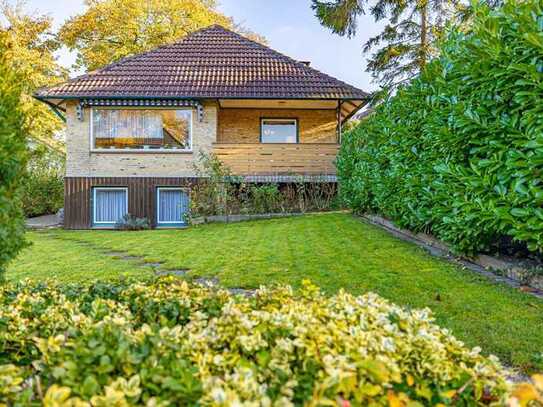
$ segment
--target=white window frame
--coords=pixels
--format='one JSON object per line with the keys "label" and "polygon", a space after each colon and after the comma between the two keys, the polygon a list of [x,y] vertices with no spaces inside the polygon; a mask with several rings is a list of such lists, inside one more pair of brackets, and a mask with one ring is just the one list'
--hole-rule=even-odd
{"label": "white window frame", "polygon": [[[261,117],[260,122],[260,144],[300,144],[299,135],[299,123],[297,118],[282,118],[278,117],[274,118]],[[296,137],[296,141],[292,143],[286,142],[269,142],[263,141],[263,126],[265,121],[268,122],[281,122],[290,121],[294,122],[295,128]]]}
{"label": "white window frame", "polygon": [[164,224],[167,228],[168,225],[186,225],[186,222],[182,220],[174,222],[169,221],[167,222],[160,222],[160,190],[169,190],[180,191],[186,193],[189,200],[190,205],[190,194],[187,188],[172,186],[157,186],[156,191],[156,222],[157,228]]}
{"label": "white window frame", "polygon": [[[194,118],[193,109],[189,108],[179,108],[175,107],[173,108],[151,107],[124,107],[126,106],[112,107],[90,107],[89,133],[90,151],[97,153],[109,153],[107,152],[119,153],[193,153],[193,122]],[[190,112],[189,143],[190,148],[186,149],[163,149],[165,148],[157,149],[120,149],[116,148],[112,149],[100,148],[95,148],[95,138],[93,132],[93,128],[94,114],[95,110],[181,110]]]}
{"label": "white window frame", "polygon": [[99,221],[101,222],[96,221],[96,201],[97,203],[96,195],[97,191],[101,190],[105,190],[109,191],[113,190],[124,191],[125,193],[126,204],[127,214],[128,212],[128,187],[115,187],[101,186],[93,187],[93,197],[92,208],[93,212],[92,225],[111,225],[116,223],[116,221],[110,222],[112,221]]}

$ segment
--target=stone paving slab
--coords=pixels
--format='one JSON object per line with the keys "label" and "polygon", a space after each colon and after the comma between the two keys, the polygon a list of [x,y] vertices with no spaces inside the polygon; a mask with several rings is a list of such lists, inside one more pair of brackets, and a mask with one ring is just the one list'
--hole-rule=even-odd
{"label": "stone paving slab", "polygon": [[25,223],[28,228],[35,229],[43,229],[61,226],[57,215],[53,214],[54,215],[45,215],[37,217],[29,218],[25,219]]}

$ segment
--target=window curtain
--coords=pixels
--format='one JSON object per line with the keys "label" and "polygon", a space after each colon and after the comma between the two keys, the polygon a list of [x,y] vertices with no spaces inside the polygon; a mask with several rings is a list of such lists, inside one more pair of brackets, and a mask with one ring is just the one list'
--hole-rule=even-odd
{"label": "window curtain", "polygon": [[161,189],[159,193],[158,206],[159,204],[159,216],[158,223],[183,223],[184,221],[183,215],[188,211],[188,196],[185,192],[178,190]]}
{"label": "window curtain", "polygon": [[127,191],[123,190],[106,190],[102,189],[100,190],[96,190],[95,199],[95,223],[115,223],[127,213],[126,198]]}
{"label": "window curtain", "polygon": [[163,129],[162,116],[160,111],[146,110],[132,110],[96,109],[94,113],[93,129],[95,138],[119,138],[124,139],[129,138],[152,139],[163,139]]}

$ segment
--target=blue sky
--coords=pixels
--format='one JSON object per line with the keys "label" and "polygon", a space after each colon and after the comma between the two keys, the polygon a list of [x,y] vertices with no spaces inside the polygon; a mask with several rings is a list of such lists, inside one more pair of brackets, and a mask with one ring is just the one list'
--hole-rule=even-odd
{"label": "blue sky", "polygon": [[[265,36],[271,47],[296,59],[311,61],[312,66],[324,72],[367,91],[376,90],[376,85],[371,83],[371,76],[365,72],[366,58],[362,52],[362,44],[371,36],[375,35],[382,25],[375,23],[371,17],[362,16],[359,22],[359,31],[356,37],[351,39],[339,37],[320,25],[313,13],[310,0],[220,0],[220,10],[248,28]],[[48,14],[53,17],[56,25],[60,25],[69,16],[79,13],[84,9],[83,0],[27,0],[27,6],[29,10]],[[61,63],[70,66],[74,58],[68,51],[62,51],[59,56]]]}

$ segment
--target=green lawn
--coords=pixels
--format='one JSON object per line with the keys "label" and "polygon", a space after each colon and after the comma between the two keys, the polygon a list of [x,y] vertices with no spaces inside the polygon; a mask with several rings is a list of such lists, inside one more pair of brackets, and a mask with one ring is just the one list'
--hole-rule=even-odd
{"label": "green lawn", "polygon": [[262,284],[286,283],[298,286],[302,279],[309,278],[328,292],[343,288],[355,293],[374,291],[397,303],[414,307],[431,307],[440,325],[449,328],[459,338],[471,346],[481,346],[486,353],[496,354],[506,362],[527,370],[543,370],[543,301],[432,257],[414,245],[398,240],[383,231],[347,214],[338,213],[229,224],[209,224],[182,230],[161,230],[137,232],[99,231],[55,231],[29,234],[34,244],[23,252],[8,271],[8,280],[29,277],[42,279],[50,277],[64,281],[71,281],[110,277],[120,274],[151,275],[150,269],[136,266],[137,260],[128,260],[108,255],[108,251],[122,252],[143,257],[150,262],[163,261],[162,269],[189,269],[189,277],[217,277],[223,285],[230,287],[257,287]]}

